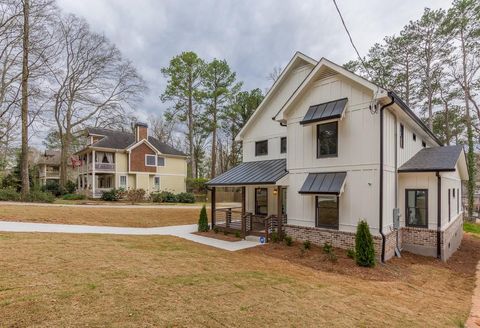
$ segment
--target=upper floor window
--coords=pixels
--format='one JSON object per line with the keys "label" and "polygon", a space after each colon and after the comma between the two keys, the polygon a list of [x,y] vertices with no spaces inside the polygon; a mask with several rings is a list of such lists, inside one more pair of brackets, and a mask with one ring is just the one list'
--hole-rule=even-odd
{"label": "upper floor window", "polygon": [[329,123],[321,124],[317,125],[317,158],[328,157],[334,157],[338,155],[338,122],[333,122]]}
{"label": "upper floor window", "polygon": [[286,153],[287,151],[287,139],[286,137],[282,137],[281,140],[280,149],[280,153]]}
{"label": "upper floor window", "polygon": [[255,143],[255,156],[269,155],[268,154],[268,140],[262,140],[264,141],[259,141]]}
{"label": "upper floor window", "polygon": [[414,132],[412,136],[414,142],[415,140],[416,142],[416,135]]}
{"label": "upper floor window", "polygon": [[157,159],[157,166],[165,166],[165,158],[163,157],[158,156]]}
{"label": "upper floor window", "polygon": [[156,166],[156,155],[147,155],[149,154],[145,155],[145,166]]}
{"label": "upper floor window", "polygon": [[400,148],[404,149],[404,125],[402,124],[400,124]]}
{"label": "upper floor window", "polygon": [[422,141],[422,147],[426,148],[424,147],[426,147],[426,142],[424,141]]}

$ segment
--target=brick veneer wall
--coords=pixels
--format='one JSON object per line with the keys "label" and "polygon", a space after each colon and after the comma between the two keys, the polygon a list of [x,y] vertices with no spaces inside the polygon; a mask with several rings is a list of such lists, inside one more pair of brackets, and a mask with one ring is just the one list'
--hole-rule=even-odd
{"label": "brick veneer wall", "polygon": [[423,228],[411,227],[402,227],[401,232],[402,230],[402,249],[410,252],[426,256],[437,256],[437,231]]}
{"label": "brick veneer wall", "polygon": [[130,171],[137,172],[156,172],[157,168],[154,166],[145,166],[145,155],[150,154],[155,155],[155,152],[149,147],[143,143],[131,150],[130,157]]}

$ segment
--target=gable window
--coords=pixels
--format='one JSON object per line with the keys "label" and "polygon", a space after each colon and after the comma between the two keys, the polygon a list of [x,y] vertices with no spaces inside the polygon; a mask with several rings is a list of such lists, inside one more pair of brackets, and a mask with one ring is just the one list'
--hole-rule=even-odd
{"label": "gable window", "polygon": [[329,195],[321,195],[316,197],[316,209],[315,213],[316,221],[316,227],[321,227],[331,229],[338,229],[339,225],[339,216],[338,197]]}
{"label": "gable window", "polygon": [[159,176],[155,176],[154,179],[154,189],[157,191],[161,190],[160,189],[160,178]]}
{"label": "gable window", "polygon": [[328,157],[336,157],[338,154],[338,122],[330,122],[332,123],[321,124],[317,125],[317,158]]}
{"label": "gable window", "polygon": [[263,216],[267,216],[268,214],[268,189],[266,188],[256,188],[255,191],[255,214],[258,215]]}
{"label": "gable window", "polygon": [[404,125],[402,124],[400,124],[400,142],[399,140],[400,144],[400,148],[404,149]]}
{"label": "gable window", "polygon": [[286,153],[287,151],[287,139],[286,137],[282,137],[280,141],[281,141],[280,148],[280,153]]}
{"label": "gable window", "polygon": [[127,176],[125,175],[121,175],[119,178],[119,187],[122,188],[126,189],[127,187]]}
{"label": "gable window", "polygon": [[407,226],[428,228],[428,189],[406,189],[406,224]]}
{"label": "gable window", "polygon": [[145,166],[156,166],[156,155],[147,155],[149,154],[145,155]]}
{"label": "gable window", "polygon": [[264,140],[262,141],[257,141],[255,144],[255,156],[259,156],[268,155],[268,140]]}
{"label": "gable window", "polygon": [[157,159],[157,166],[165,166],[165,158],[163,157],[158,156]]}
{"label": "gable window", "polygon": [[414,132],[412,136],[413,137],[413,141],[416,141],[416,135]]}
{"label": "gable window", "polygon": [[426,142],[424,141],[422,141],[422,147],[425,148],[426,146]]}

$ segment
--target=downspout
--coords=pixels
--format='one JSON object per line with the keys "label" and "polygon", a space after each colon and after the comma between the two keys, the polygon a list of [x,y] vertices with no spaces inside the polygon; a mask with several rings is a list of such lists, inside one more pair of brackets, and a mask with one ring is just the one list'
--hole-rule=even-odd
{"label": "downspout", "polygon": [[382,239],[381,258],[381,262],[385,262],[385,246],[386,238],[383,232],[383,181],[384,159],[383,153],[384,143],[384,109],[392,105],[395,101],[393,97],[389,94],[391,101],[380,108],[380,180],[379,185],[380,183],[379,194],[379,231],[381,235]]}
{"label": "downspout", "polygon": [[437,258],[441,259],[441,176],[439,172],[437,170],[436,174],[437,178]]}

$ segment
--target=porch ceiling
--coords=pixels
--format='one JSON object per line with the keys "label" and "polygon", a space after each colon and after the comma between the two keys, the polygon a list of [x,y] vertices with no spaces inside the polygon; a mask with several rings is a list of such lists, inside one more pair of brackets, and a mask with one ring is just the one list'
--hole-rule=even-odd
{"label": "porch ceiling", "polygon": [[275,160],[270,160],[249,162],[245,162],[214,178],[206,184],[210,186],[234,186],[249,185],[270,184],[274,184],[279,180],[288,174],[286,167],[286,159],[277,159]]}

